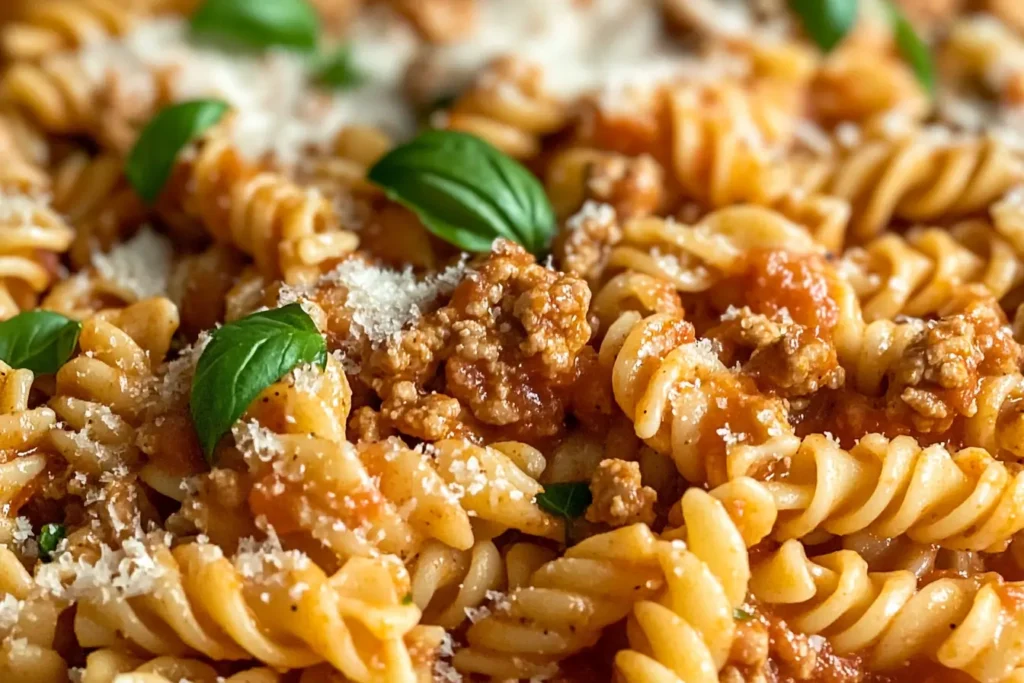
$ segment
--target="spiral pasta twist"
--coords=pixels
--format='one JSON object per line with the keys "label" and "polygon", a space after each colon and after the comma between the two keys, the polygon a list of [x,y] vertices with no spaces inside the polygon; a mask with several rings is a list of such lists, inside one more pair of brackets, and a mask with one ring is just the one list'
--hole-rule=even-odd
{"label": "spiral pasta twist", "polygon": [[635,311],[645,316],[657,313],[672,315],[679,317],[683,315],[683,307],[673,284],[661,278],[633,271],[625,271],[615,275],[598,289],[594,295],[591,305],[591,315],[597,319],[596,329],[600,331],[607,330],[624,312]]}
{"label": "spiral pasta twist", "polygon": [[[475,545],[470,515],[504,529],[513,528],[535,535],[556,539],[564,537],[563,521],[541,510],[533,500],[544,489],[496,447],[479,447],[460,440],[447,440],[435,443],[428,453],[408,448],[398,441],[382,442],[358,450],[350,444],[296,435],[277,435],[283,454],[280,466],[256,484],[257,513],[267,509],[271,520],[286,515],[341,556],[366,555],[380,550],[409,558],[417,553],[426,539],[435,538],[453,548],[467,550]],[[344,490],[346,499],[337,497]]]}
{"label": "spiral pasta twist", "polygon": [[139,455],[135,439],[135,430],[144,414],[147,396],[153,385],[155,368],[163,361],[178,325],[177,308],[167,299],[153,297],[122,309],[100,312],[83,323],[79,341],[80,354],[66,363],[57,373],[55,394],[49,404],[63,423],[50,431],[50,441],[58,453],[77,470],[93,476],[118,468],[137,464]]}
{"label": "spiral pasta twist", "polygon": [[49,286],[57,274],[57,257],[70,247],[74,233],[61,217],[42,199],[18,193],[9,193],[0,187],[0,319],[5,319],[35,305],[37,296]]}
{"label": "spiral pasta twist", "polygon": [[[1024,528],[1021,501],[1024,494],[1024,472],[993,458],[985,449],[968,448],[952,453],[938,445],[923,447],[910,437],[901,436],[891,440],[879,434],[867,434],[851,450],[844,450],[825,435],[816,434],[800,439],[794,436],[781,437],[770,444],[771,450],[791,463],[787,473],[764,484],[775,500],[779,512],[775,535],[780,539],[800,539],[819,530],[842,536],[865,530],[887,539],[905,535],[916,542],[963,550],[1002,550],[1016,532]],[[742,462],[749,456],[750,447],[740,445],[731,456]]]}
{"label": "spiral pasta twist", "polygon": [[534,498],[543,491],[522,456],[543,458],[527,445],[511,442],[480,446],[458,439],[441,440],[425,448],[411,449],[397,438],[356,447],[343,439],[350,392],[343,370],[333,356],[322,379],[296,381],[294,375],[269,387],[254,402],[247,415],[270,432],[271,453],[262,456],[266,463],[251,463],[257,480],[249,501],[256,514],[266,514],[278,529],[302,528],[344,557],[382,551],[412,558],[427,539],[436,539],[453,548],[467,551],[476,543],[470,516],[503,529],[513,528],[534,535],[556,539],[564,537],[564,522],[539,508]]}
{"label": "spiral pasta twist", "polygon": [[735,634],[734,609],[744,602],[750,577],[750,567],[744,538],[731,520],[724,505],[712,495],[698,489],[690,489],[683,497],[681,504],[687,531],[687,543],[660,543],[657,554],[665,577],[666,593],[657,601],[641,601],[636,604],[627,625],[630,648],[616,653],[615,666],[626,683],[645,683],[649,681],[676,681],[690,683],[714,683],[729,654]]}
{"label": "spiral pasta twist", "polygon": [[346,127],[339,132],[326,150],[310,159],[304,159],[297,169],[297,180],[303,184],[315,187],[330,198],[343,190],[372,195],[378,194],[380,190],[366,179],[367,170],[393,146],[392,140],[386,133],[374,127],[353,125]]}
{"label": "spiral pasta twist", "polygon": [[567,109],[563,104],[549,95],[543,87],[541,69],[536,65],[525,63],[513,57],[501,57],[488,67],[474,85],[459,96],[450,111],[439,117],[443,128],[471,133],[487,141],[505,153],[516,158],[527,159],[536,156],[540,150],[542,136],[555,132],[564,126],[567,120]]}
{"label": "spiral pasta twist", "polygon": [[650,215],[660,207],[666,193],[664,187],[664,172],[660,164],[650,155],[630,156],[586,146],[573,146],[554,154],[546,166],[544,177],[546,190],[558,218],[568,218],[588,201],[606,203],[614,208],[617,215],[627,218]]}
{"label": "spiral pasta twist", "polygon": [[504,563],[496,546],[489,540],[478,540],[470,550],[457,550],[438,541],[432,540],[425,545],[410,571],[412,584],[412,599],[424,612],[423,623],[439,625],[447,629],[456,628],[468,618],[468,612],[478,608],[489,598],[488,594],[501,589],[504,583]]}
{"label": "spiral pasta twist", "polygon": [[41,683],[59,683],[67,680],[67,667],[63,659],[54,649],[54,641],[60,609],[57,603],[37,589],[30,574],[7,545],[0,543],[0,604],[3,608],[5,617],[0,623],[0,674],[5,680],[20,681],[37,681]]}
{"label": "spiral pasta twist", "polygon": [[815,253],[824,251],[805,228],[792,222],[776,211],[758,206],[732,206],[712,212],[692,226],[678,224],[673,221],[654,217],[631,220],[624,225],[622,240],[609,252],[608,269],[628,269],[670,281],[681,292],[703,292],[726,276],[738,272],[746,265],[746,255],[753,251],[783,249],[796,253]]}
{"label": "spiral pasta twist", "polygon": [[78,59],[72,54],[55,54],[37,63],[17,62],[6,71],[0,81],[0,101],[21,111],[28,118],[38,123],[45,132],[59,134],[74,134],[88,132],[98,119],[96,91]]}
{"label": "spiral pasta twist", "polygon": [[471,550],[457,550],[434,540],[427,543],[411,568],[411,592],[413,600],[424,612],[421,623],[438,625],[448,629],[457,628],[468,619],[476,620],[491,613],[485,603],[491,600],[503,598],[502,589],[514,590],[528,583],[530,576],[545,563],[554,559],[558,554],[540,545],[524,542],[513,544],[506,549],[503,557],[492,540],[478,539]]}
{"label": "spiral pasta twist", "polygon": [[184,679],[194,683],[278,683],[282,678],[280,674],[267,667],[257,667],[226,677],[220,676],[215,668],[199,660],[164,656],[147,660],[115,649],[101,649],[88,654],[81,679],[82,683],[178,683]]}
{"label": "spiral pasta twist", "polygon": [[34,377],[31,371],[23,369],[14,369],[0,361],[0,544],[11,543],[15,527],[15,517],[20,506],[27,501],[33,481],[45,471],[47,464],[46,456],[38,450],[45,443],[49,430],[56,424],[56,416],[50,408],[44,406],[29,409],[29,396]]}
{"label": "spiral pasta twist", "polygon": [[851,233],[854,242],[866,242],[886,228],[894,217],[910,221],[932,221],[965,215],[983,210],[1020,180],[1024,167],[1008,146],[992,137],[977,137],[962,139],[947,139],[940,135],[922,131],[893,139],[871,141],[858,147],[836,161],[827,173],[819,173],[815,179],[800,181],[804,189],[833,195],[850,201],[852,206]]}
{"label": "spiral pasta twist", "polygon": [[37,60],[55,52],[77,48],[89,42],[124,35],[133,25],[135,18],[129,5],[111,0],[47,0],[29,5],[24,15],[17,21],[9,23],[0,30],[0,43],[4,56],[13,62]]}
{"label": "spiral pasta twist", "polygon": [[171,548],[150,540],[146,551],[155,568],[152,588],[137,595],[116,599],[89,591],[78,597],[75,628],[83,647],[108,647],[123,639],[141,651],[157,655],[180,657],[195,653],[214,659],[256,659],[276,668],[302,668],[326,661],[354,681],[416,681],[414,667],[402,638],[418,623],[419,608],[401,603],[407,583],[386,560],[352,559],[330,577],[307,557],[294,551],[235,555],[234,562],[224,556],[216,546],[191,543]]}
{"label": "spiral pasta twist", "polygon": [[218,241],[231,245],[252,257],[261,273],[268,277],[283,277],[291,283],[317,272],[318,265],[343,257],[356,247],[358,240],[353,233],[339,229],[337,215],[330,203],[314,190],[305,190],[282,175],[270,172],[261,172],[257,166],[245,160],[232,143],[228,130],[229,121],[212,129],[197,145],[194,153],[180,163],[164,196],[167,205],[201,222],[205,230]]}
{"label": "spiral pasta twist", "polygon": [[[730,457],[726,460],[726,445],[741,442],[754,445],[792,433],[784,405],[777,399],[763,395],[738,375],[728,370],[714,353],[707,341],[694,342],[692,327],[680,318],[657,313],[641,320],[637,313],[626,313],[611,326],[601,346],[600,363],[611,371],[613,394],[618,405],[633,421],[636,434],[656,451],[672,458],[678,470],[688,481],[720,484],[746,472],[734,472]],[[759,449],[758,465],[767,467],[778,459],[769,449]],[[746,463],[743,467],[754,469],[754,463]]]}
{"label": "spiral pasta twist", "polygon": [[123,174],[123,160],[117,155],[102,153],[94,157],[83,151],[77,151],[61,161],[53,172],[53,207],[67,218],[75,227],[75,236],[69,251],[71,262],[77,269],[90,265],[92,253],[96,250],[107,251],[128,235],[129,231],[137,227],[147,215],[144,205],[127,183]]}
{"label": "spiral pasta twist", "polygon": [[787,188],[789,180],[778,164],[786,140],[784,119],[790,118],[788,112],[770,98],[762,97],[734,82],[692,84],[674,88],[669,95],[674,179],[678,182],[687,196],[714,208],[744,202],[767,205],[779,198]]}
{"label": "spiral pasta twist", "polygon": [[1024,264],[1011,243],[1001,237],[997,231],[983,221],[971,221],[958,224],[950,230],[935,228],[915,228],[904,236],[889,232],[871,241],[862,248],[851,249],[845,256],[844,271],[850,278],[862,302],[864,318],[869,321],[894,318],[899,314],[919,317],[936,313],[963,285],[980,284],[997,299],[1001,299],[1024,283]]}
{"label": "spiral pasta twist", "polygon": [[459,671],[513,679],[554,674],[558,661],[595,643],[603,628],[624,618],[636,602],[653,595],[663,584],[656,539],[646,525],[636,524],[594,536],[566,550],[564,555],[545,564],[533,573],[528,583],[509,593],[506,605],[470,626],[466,634],[468,646],[456,652],[453,663]]}
{"label": "spiral pasta twist", "polygon": [[846,550],[808,559],[801,543],[790,540],[767,560],[753,568],[749,589],[760,601],[778,606],[792,627],[807,633],[826,635],[836,653],[864,652],[869,670],[890,670],[920,658],[932,659],[951,669],[962,671],[982,683],[995,683],[1009,679],[1024,657],[1018,644],[1024,627],[1014,601],[1002,598],[1020,589],[1017,583],[1001,583],[982,576],[965,579],[940,578],[919,588],[911,571],[869,572],[867,564],[856,552]]}

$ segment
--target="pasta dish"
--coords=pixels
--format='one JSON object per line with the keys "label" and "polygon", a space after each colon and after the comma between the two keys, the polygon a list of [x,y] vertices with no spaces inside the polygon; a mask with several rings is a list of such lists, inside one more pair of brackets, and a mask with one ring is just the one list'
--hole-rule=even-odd
{"label": "pasta dish", "polygon": [[1024,683],[1024,2],[1014,0],[6,0],[0,8],[0,683],[536,683]]}

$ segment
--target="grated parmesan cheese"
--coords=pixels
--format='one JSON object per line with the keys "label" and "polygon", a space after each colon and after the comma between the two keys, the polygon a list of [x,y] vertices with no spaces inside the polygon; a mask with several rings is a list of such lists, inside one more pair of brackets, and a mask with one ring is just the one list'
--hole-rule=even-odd
{"label": "grated parmesan cheese", "polygon": [[596,202],[592,200],[587,200],[577,212],[567,219],[566,226],[568,230],[577,230],[587,223],[595,223],[601,225],[614,223],[616,220],[616,213],[613,207],[607,204]]}
{"label": "grated parmesan cheese", "polygon": [[20,617],[21,612],[25,604],[24,601],[18,599],[6,592],[0,600],[0,632],[4,632],[9,631],[17,625]]}
{"label": "grated parmesan cheese", "polygon": [[231,429],[236,446],[252,469],[259,469],[259,464],[270,462],[284,452],[284,446],[280,439],[277,435],[254,420],[243,421],[239,420]]}
{"label": "grated parmesan cheese", "polygon": [[42,589],[62,599],[76,601],[85,598],[101,602],[107,602],[152,593],[157,587],[159,580],[166,572],[166,568],[155,560],[148,547],[147,543],[160,543],[168,547],[171,539],[169,534],[159,534],[143,539],[130,538],[125,540],[119,550],[102,544],[100,557],[92,564],[83,557],[75,558],[70,551],[64,550],[49,563],[39,567],[35,581]]}
{"label": "grated parmesan cheese", "polygon": [[348,290],[346,306],[351,312],[353,331],[369,340],[371,344],[376,346],[396,337],[423,314],[425,308],[442,296],[451,292],[466,274],[466,260],[421,280],[409,268],[401,271],[370,265],[357,259],[351,259],[344,262],[325,277],[323,281],[339,283]]}
{"label": "grated parmesan cheese", "polygon": [[243,577],[267,580],[281,580],[285,572],[306,569],[311,561],[305,554],[297,550],[284,550],[274,529],[270,526],[267,530],[267,538],[260,542],[251,537],[241,539],[233,561],[235,567]]}
{"label": "grated parmesan cheese", "polygon": [[307,148],[327,145],[344,126],[355,124],[377,125],[395,136],[415,132],[415,117],[402,100],[400,87],[405,65],[413,56],[418,41],[411,27],[384,11],[361,13],[353,27],[350,42],[354,60],[366,78],[364,85],[345,91],[326,91],[314,85],[307,57],[295,52],[271,49],[260,53],[228,51],[221,46],[199,44],[189,39],[188,21],[178,18],[160,18],[142,22],[126,35],[87,43],[76,55],[92,86],[99,89],[112,75],[125,95],[147,103],[156,100],[158,74],[170,73],[171,96],[177,101],[216,96],[228,102],[237,112],[233,132],[241,153],[255,159],[271,153],[281,164],[293,165]]}
{"label": "grated parmesan cheese", "polygon": [[10,192],[0,189],[0,222],[13,227],[31,227],[37,223],[40,211],[49,211],[49,198],[42,196],[38,196],[14,192]]}
{"label": "grated parmesan cheese", "polygon": [[92,256],[92,264],[100,275],[118,286],[131,292],[140,299],[166,294],[171,272],[173,257],[173,247],[169,239],[146,226],[129,240],[118,245],[108,253],[94,252]]}

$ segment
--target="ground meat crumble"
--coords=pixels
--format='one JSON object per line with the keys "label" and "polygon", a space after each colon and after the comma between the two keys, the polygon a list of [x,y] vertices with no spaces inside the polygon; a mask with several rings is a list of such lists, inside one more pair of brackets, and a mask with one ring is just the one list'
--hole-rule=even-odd
{"label": "ground meat crumble", "polygon": [[605,459],[600,462],[592,477],[590,484],[593,501],[586,513],[586,520],[595,523],[605,523],[613,527],[623,526],[640,522],[651,525],[655,518],[654,506],[658,496],[652,488],[642,485],[640,466],[638,462],[631,462],[618,459]]}

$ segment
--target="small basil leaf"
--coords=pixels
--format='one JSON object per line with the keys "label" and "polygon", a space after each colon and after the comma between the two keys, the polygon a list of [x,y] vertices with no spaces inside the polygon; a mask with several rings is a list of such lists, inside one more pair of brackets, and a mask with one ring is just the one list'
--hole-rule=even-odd
{"label": "small basil leaf", "polygon": [[347,89],[357,87],[365,81],[364,77],[354,60],[350,46],[342,46],[323,59],[317,68],[316,78],[319,83],[337,89]]}
{"label": "small basil leaf", "polygon": [[935,67],[928,47],[916,33],[913,26],[896,4],[890,1],[886,3],[893,29],[895,40],[901,55],[911,68],[920,83],[925,87],[929,94],[934,95],[936,90],[936,80]]}
{"label": "small basil leaf", "polygon": [[197,364],[191,393],[190,410],[197,433],[208,460],[212,460],[214,449],[222,436],[228,432],[262,390],[277,381],[296,366],[303,363],[316,363],[322,367],[326,365],[326,344],[313,322],[298,304],[290,304],[281,308],[255,313],[226,325],[214,331]]}
{"label": "small basil leaf", "polygon": [[734,620],[742,622],[747,621],[753,618],[753,614],[743,609],[739,608],[734,608],[733,615]]}
{"label": "small basil leaf", "polygon": [[82,326],[79,322],[50,311],[34,310],[21,313],[0,323],[0,359],[12,367],[27,369],[37,374],[53,374],[68,360],[75,349]]}
{"label": "small basil leaf", "polygon": [[206,0],[191,17],[191,30],[197,35],[222,39],[256,48],[278,46],[306,51],[315,50],[319,31],[319,19],[313,7],[305,0]]}
{"label": "small basil leaf", "polygon": [[536,501],[542,509],[570,520],[580,517],[592,502],[592,496],[588,482],[567,482],[546,485],[543,492],[536,497]]}
{"label": "small basil leaf", "polygon": [[406,593],[403,597],[401,603],[404,605],[409,605],[413,604],[413,597],[411,593]]}
{"label": "small basil leaf", "polygon": [[838,45],[849,32],[856,22],[858,11],[858,0],[789,0],[790,7],[800,18],[805,31],[823,51],[828,52]]}
{"label": "small basil leaf", "polygon": [[494,239],[503,237],[519,243],[535,254],[541,253],[547,246],[555,227],[554,213],[539,181],[524,167],[483,140],[461,132],[436,130],[422,133],[410,142],[394,149],[377,162],[368,172],[368,179],[383,189],[387,196],[414,211],[432,233],[462,249],[474,252],[489,252]]}
{"label": "small basil leaf", "polygon": [[40,531],[38,538],[38,542],[40,557],[48,562],[60,543],[66,537],[66,530],[64,524],[54,523],[50,523],[43,526]]}
{"label": "small basil leaf", "polygon": [[158,197],[171,174],[180,151],[194,139],[220,120],[229,107],[225,102],[214,100],[195,100],[172,105],[160,111],[144,128],[129,155],[125,170],[126,176],[138,194],[147,202],[153,202]]}

